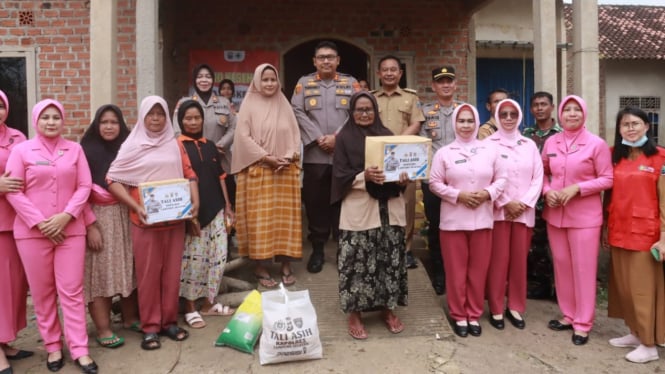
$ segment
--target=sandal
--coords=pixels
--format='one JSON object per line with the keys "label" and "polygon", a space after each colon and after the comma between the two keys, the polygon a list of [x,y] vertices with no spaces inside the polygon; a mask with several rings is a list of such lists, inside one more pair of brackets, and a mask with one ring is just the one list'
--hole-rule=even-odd
{"label": "sandal", "polygon": [[95,338],[99,345],[103,347],[108,348],[114,349],[123,345],[124,345],[125,341],[126,340],[122,337],[118,337],[115,333],[110,337],[104,338],[99,337]]}
{"label": "sandal", "polygon": [[161,343],[159,337],[156,333],[146,333],[143,337],[141,344],[141,348],[145,350],[155,350],[161,348]]}
{"label": "sandal", "polygon": [[365,340],[369,337],[364,327],[361,323],[360,327],[353,327],[349,325],[348,328],[348,332],[350,336],[357,340]]}
{"label": "sandal", "polygon": [[[290,273],[282,273],[281,278],[283,284],[288,287],[294,285],[296,282],[296,278],[294,277],[292,272],[288,272]],[[291,281],[287,281],[290,279],[291,279]]]}
{"label": "sandal", "polygon": [[403,331],[404,327],[403,323],[399,320],[399,318],[390,312],[385,314],[384,315],[383,320],[388,330],[393,334],[397,334]]}
{"label": "sandal", "polygon": [[270,289],[272,289],[278,287],[278,283],[268,274],[262,275],[258,274],[254,274],[259,284],[265,288]]}
{"label": "sandal", "polygon": [[201,316],[197,311],[196,311],[189,313],[185,313],[184,318],[186,323],[192,328],[198,329],[203,328],[207,325]]}
{"label": "sandal", "polygon": [[140,321],[137,320],[128,326],[123,326],[123,328],[129,330],[139,333],[143,334],[143,332],[141,328]]}
{"label": "sandal", "polygon": [[212,306],[206,311],[200,310],[200,314],[204,316],[229,316],[234,314],[235,313],[235,309],[228,307],[230,306],[219,304],[221,303],[217,303]]}
{"label": "sandal", "polygon": [[189,333],[185,330],[181,328],[174,324],[166,328],[161,331],[161,335],[164,335],[175,341],[182,341],[188,338],[189,337]]}

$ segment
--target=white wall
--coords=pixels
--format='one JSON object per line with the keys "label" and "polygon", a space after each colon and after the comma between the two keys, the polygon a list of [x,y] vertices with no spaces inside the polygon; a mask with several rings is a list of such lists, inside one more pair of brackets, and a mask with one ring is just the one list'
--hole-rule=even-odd
{"label": "white wall", "polygon": [[[533,43],[533,27],[532,0],[495,0],[477,12],[474,16],[475,34],[476,40],[483,41],[529,42]],[[531,49],[515,48],[507,45],[505,46],[497,46],[487,49],[478,48],[478,57],[521,57],[524,52],[531,54]]]}
{"label": "white wall", "polygon": [[614,140],[615,124],[615,119],[616,113],[620,110],[619,101],[619,96],[653,96],[660,97],[661,101],[659,132],[659,142],[661,145],[665,144],[665,61],[647,60],[649,61],[633,60],[627,61],[605,61],[605,88],[606,114],[605,112],[607,141],[612,144]]}

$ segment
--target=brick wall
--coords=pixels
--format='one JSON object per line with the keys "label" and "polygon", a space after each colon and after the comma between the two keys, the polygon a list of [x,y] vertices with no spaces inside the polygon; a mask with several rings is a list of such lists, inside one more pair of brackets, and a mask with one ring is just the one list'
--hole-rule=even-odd
{"label": "brick wall", "polygon": [[[91,120],[89,104],[90,94],[90,37],[89,33],[90,19],[89,1],[79,0],[55,1],[0,1],[0,47],[35,47],[37,99],[53,98],[63,103],[66,113],[66,137],[73,140],[78,140]],[[118,5],[118,104],[130,117],[135,116],[136,104],[134,29],[135,21],[134,0],[119,0]]]}

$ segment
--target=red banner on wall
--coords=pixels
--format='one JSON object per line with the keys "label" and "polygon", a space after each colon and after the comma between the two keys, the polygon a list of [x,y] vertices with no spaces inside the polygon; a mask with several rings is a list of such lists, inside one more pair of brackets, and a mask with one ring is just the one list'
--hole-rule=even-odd
{"label": "red banner on wall", "polygon": [[[279,72],[279,53],[271,51],[218,50],[190,50],[189,61],[189,71],[193,71],[194,67],[199,64],[205,63],[211,66],[215,72],[214,82],[215,90],[217,92],[218,84],[222,79],[229,79],[234,82],[235,88],[235,93],[233,99],[234,104],[238,109],[253,77],[254,71],[258,65],[265,63],[269,63],[276,67]],[[190,87],[190,91],[193,91],[193,87]]]}

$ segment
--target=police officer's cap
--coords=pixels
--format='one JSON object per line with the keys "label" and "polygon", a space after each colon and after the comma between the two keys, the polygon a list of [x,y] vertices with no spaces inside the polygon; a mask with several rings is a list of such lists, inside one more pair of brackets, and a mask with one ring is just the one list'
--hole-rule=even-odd
{"label": "police officer's cap", "polygon": [[452,79],[455,79],[455,69],[451,66],[443,66],[432,70],[432,79],[435,81],[444,77],[448,77]]}

